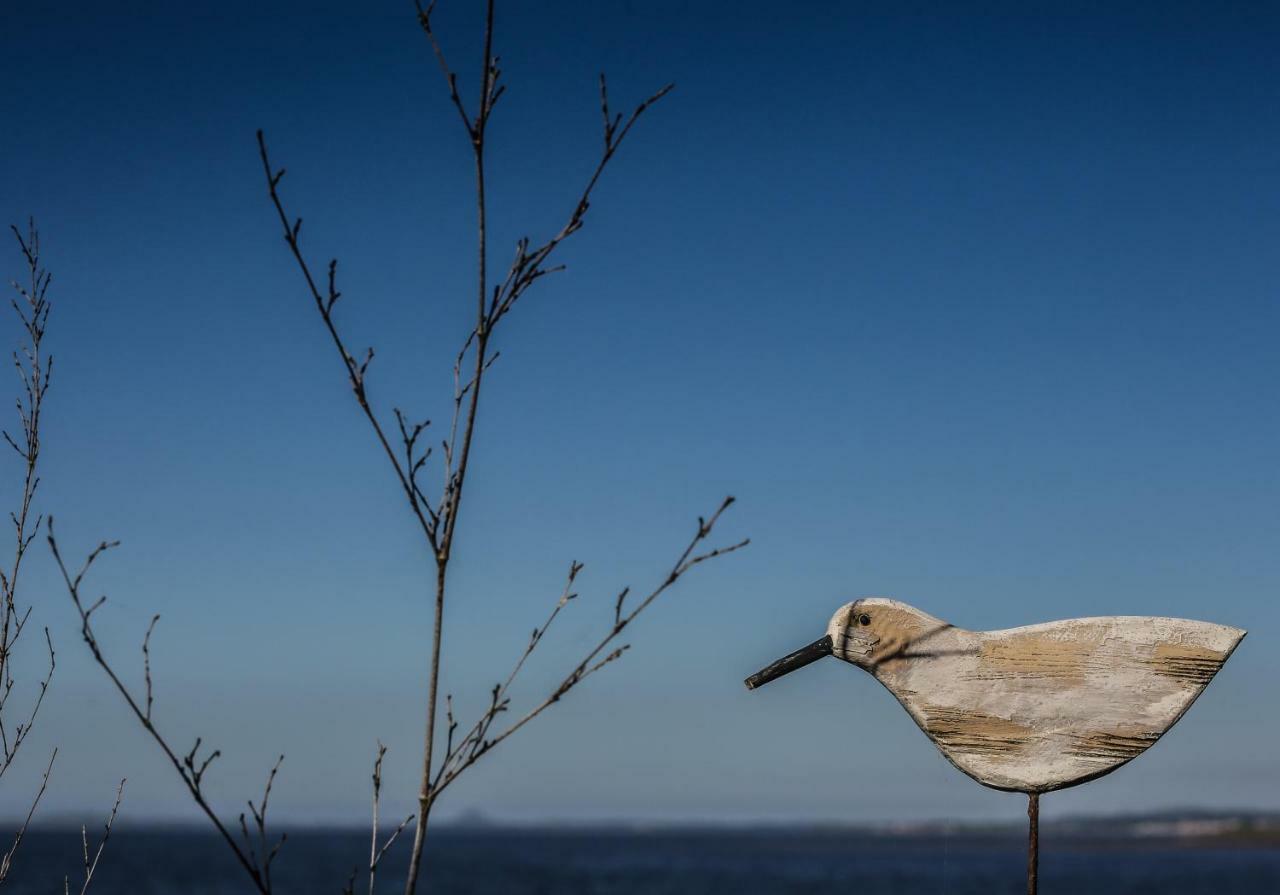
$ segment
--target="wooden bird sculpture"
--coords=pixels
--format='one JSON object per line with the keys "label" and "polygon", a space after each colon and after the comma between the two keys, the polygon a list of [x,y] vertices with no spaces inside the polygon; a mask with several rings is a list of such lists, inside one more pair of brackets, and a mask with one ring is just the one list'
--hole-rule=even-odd
{"label": "wooden bird sculpture", "polygon": [[886,687],[954,766],[986,787],[1028,793],[1031,830],[1028,892],[1036,892],[1038,795],[1089,781],[1115,770],[1148,749],[1187,711],[1247,633],[1241,629],[1199,621],[1152,617],[1105,617],[1074,619],[990,632],[965,631],[893,599],[867,598],[842,606],[831,619],[826,636],[745,679],[750,690],[830,654],[865,669]]}

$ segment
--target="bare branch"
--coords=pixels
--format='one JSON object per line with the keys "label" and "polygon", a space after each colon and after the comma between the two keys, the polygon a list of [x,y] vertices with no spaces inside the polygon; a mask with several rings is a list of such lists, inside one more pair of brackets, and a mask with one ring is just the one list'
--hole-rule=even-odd
{"label": "bare branch", "polygon": [[369,401],[365,381],[365,375],[373,355],[373,348],[368,349],[364,362],[357,363],[338,330],[333,315],[333,308],[340,295],[336,288],[337,259],[330,262],[328,269],[328,295],[321,293],[302,252],[298,238],[298,225],[291,226],[277,188],[285,169],[275,171],[271,166],[263,133],[260,129],[257,133],[261,161],[268,186],[269,196],[282,225],[285,239],[297,264],[329,335],[344,364],[357,402],[373,430],[400,483],[413,513],[429,542],[434,546],[436,539],[435,526],[428,517],[410,478],[410,472],[402,465]]}
{"label": "bare branch", "polygon": [[[270,865],[283,842],[283,837],[273,850],[259,858],[251,849],[242,848],[212,808],[203,790],[203,778],[210,765],[221,753],[215,749],[197,765],[202,738],[197,738],[193,747],[185,756],[179,757],[153,720],[151,713],[151,683],[149,661],[149,638],[158,617],[153,617],[144,641],[144,675],[147,682],[143,706],[106,658],[92,625],[91,614],[106,601],[104,596],[86,609],[80,591],[85,574],[102,553],[115,546],[119,542],[102,542],[91,553],[79,572],[72,577],[62,557],[55,536],[52,516],[47,527],[49,545],[80,620],[82,637],[96,662],[122,697],[135,718],[160,748],[181,779],[192,799],[219,833],[260,895],[271,895]],[[255,818],[259,823],[259,830],[265,842],[265,812],[271,786],[280,765],[278,760],[269,777],[261,811],[255,811]]]}
{"label": "bare branch", "polygon": [[85,895],[88,891],[95,871],[110,835],[122,799],[123,789],[126,781],[122,779],[119,785],[114,805],[106,822],[102,838],[99,842],[93,857],[90,862],[88,841],[84,827],[82,825],[82,839],[84,868],[84,880],[81,890],[81,895]]}
{"label": "bare branch", "polygon": [[424,9],[420,0],[415,0],[419,23],[431,44],[436,59],[448,86],[451,100],[460,117],[462,124],[473,141],[476,139],[475,126],[461,99],[457,87],[457,76],[448,65],[442,48],[432,28],[431,15],[435,6],[435,0],[431,0]]}
{"label": "bare branch", "polygon": [[[387,748],[379,741],[377,745],[377,751],[372,778],[373,786],[372,829],[368,870],[369,883],[368,888],[369,895],[375,895],[377,870],[384,856],[407,826],[415,819],[416,815],[412,814],[402,820],[383,845],[379,846],[379,815],[382,780],[381,772],[382,764]],[[354,871],[346,890],[354,895]]]}
{"label": "bare branch", "polygon": [[[47,626],[44,630],[49,659],[49,668],[44,678],[39,684],[38,694],[25,722],[19,722],[14,731],[12,740],[10,740],[2,717],[0,717],[0,747],[4,753],[0,757],[0,778],[9,769],[17,755],[19,748],[30,733],[42,705],[56,667],[56,656]],[[6,701],[13,686],[6,680],[0,699],[0,709]],[[26,615],[15,630],[19,634],[25,623]]]}
{"label": "bare branch", "polygon": [[674,84],[668,84],[635,107],[624,126],[619,115],[611,119],[605,78],[603,73],[600,77],[601,106],[604,125],[602,154],[579,196],[566,223],[559,232],[537,248],[530,252],[528,239],[522,239],[517,245],[516,255],[501,286],[494,290],[486,318],[487,328],[492,329],[532,284],[544,276],[562,270],[564,266],[546,267],[546,262],[562,242],[581,228],[590,204],[590,198],[602,174],[640,116],[674,89]]}
{"label": "bare branch", "polygon": [[595,646],[562,680],[552,692],[519,719],[497,734],[489,737],[489,731],[496,717],[508,709],[507,690],[561,608],[575,596],[569,590],[582,565],[575,563],[571,565],[569,581],[564,594],[541,629],[534,629],[531,639],[506,682],[494,689],[489,707],[456,747],[447,752],[435,779],[433,794],[435,798],[480,758],[551,706],[586,678],[620,658],[630,644],[610,648],[625,628],[663,593],[694,567],[707,560],[734,552],[749,544],[749,539],[701,553],[694,552],[711,534],[721,516],[735,500],[728,496],[709,519],[699,518],[697,530],[691,540],[660,584],[629,612],[623,612],[624,600],[630,589],[624,589],[616,599],[613,625]]}
{"label": "bare branch", "polygon": [[156,624],[160,619],[160,614],[155,614],[150,622],[143,641],[142,650],[144,658],[144,671],[146,691],[146,708],[145,715],[148,720],[152,717],[153,693],[150,658],[150,640]]}
{"label": "bare branch", "polygon": [[[261,873],[266,891],[271,891],[271,878],[270,873],[272,863],[287,840],[287,834],[282,834],[277,842],[269,849],[266,821],[269,800],[273,784],[285,756],[281,754],[269,774],[265,785],[260,808],[251,799],[247,803],[253,817],[258,836],[258,843],[262,856]],[[240,822],[248,840],[248,832],[245,828],[244,815],[240,814]],[[252,844],[247,842],[251,854],[255,853]]]}
{"label": "bare branch", "polygon": [[53,764],[56,759],[58,751],[56,747],[52,753],[48,764],[42,776],[41,783],[27,814],[10,847],[0,858],[0,883],[4,882],[11,870],[13,860],[26,834],[28,827],[45,792]]}

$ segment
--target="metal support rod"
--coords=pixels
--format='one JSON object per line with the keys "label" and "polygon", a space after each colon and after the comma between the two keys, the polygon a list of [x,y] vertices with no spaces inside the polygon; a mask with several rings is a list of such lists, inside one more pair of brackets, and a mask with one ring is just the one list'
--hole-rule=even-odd
{"label": "metal support rod", "polygon": [[1039,810],[1039,794],[1031,791],[1028,795],[1028,810],[1029,828],[1028,851],[1027,890],[1028,895],[1037,895],[1038,875],[1038,832]]}

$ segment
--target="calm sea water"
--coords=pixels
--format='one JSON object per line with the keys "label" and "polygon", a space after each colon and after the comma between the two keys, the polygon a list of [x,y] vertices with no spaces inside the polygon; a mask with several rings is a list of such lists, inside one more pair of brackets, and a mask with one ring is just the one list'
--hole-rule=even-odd
{"label": "calm sea water", "polygon": [[[837,891],[869,895],[1018,895],[1025,891],[1024,842],[1014,837],[939,836],[928,838],[899,838],[838,831],[550,832],[506,831],[439,831],[429,850],[431,892],[455,895],[772,895]],[[1041,891],[1045,895],[1230,895],[1234,893],[1280,893],[1280,847],[1190,847],[1164,842],[1053,842],[1047,830],[1042,848]],[[120,830],[112,836],[90,892],[99,895],[227,895],[251,891],[220,841],[199,833]],[[274,868],[280,895],[339,894],[352,869],[369,855],[364,834],[307,832],[291,835]],[[79,832],[32,833],[23,844],[5,895],[44,895],[62,891],[62,875],[70,873],[73,892],[79,891]],[[402,882],[403,851],[395,851],[379,879],[378,892],[395,893]],[[356,892],[367,892],[367,876],[358,876]]]}

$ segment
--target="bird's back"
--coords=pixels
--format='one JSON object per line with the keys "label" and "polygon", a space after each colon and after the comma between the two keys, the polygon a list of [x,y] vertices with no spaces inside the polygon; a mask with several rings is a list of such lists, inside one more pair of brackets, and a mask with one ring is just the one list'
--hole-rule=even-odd
{"label": "bird's back", "polygon": [[872,672],[893,692],[948,759],[962,771],[985,785],[1007,790],[1045,792],[1081,783],[1109,772],[1145,751],[1182,716],[1246,634],[1240,629],[1198,621],[1149,617],[1103,617],[1076,619],[992,632],[973,632],[944,625],[881,662]]}

